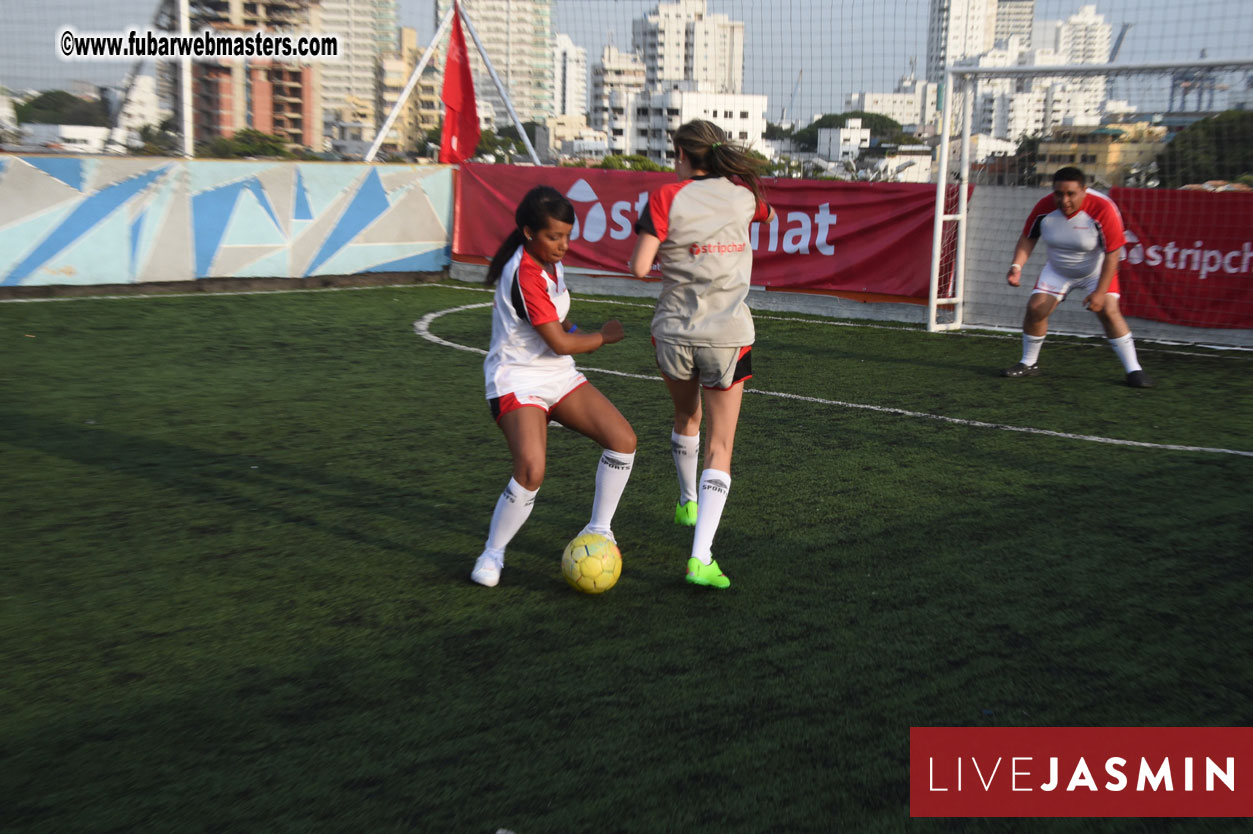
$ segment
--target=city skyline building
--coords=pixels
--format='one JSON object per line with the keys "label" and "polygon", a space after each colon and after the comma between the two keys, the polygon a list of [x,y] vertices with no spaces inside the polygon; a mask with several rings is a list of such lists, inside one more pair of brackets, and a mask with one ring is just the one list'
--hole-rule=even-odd
{"label": "city skyline building", "polygon": [[945,67],[978,56],[993,48],[996,34],[997,0],[930,0],[926,81],[943,82]]}
{"label": "city skyline building", "polygon": [[628,145],[626,134],[628,120],[626,114],[630,96],[645,89],[646,68],[637,55],[619,50],[614,45],[606,45],[602,50],[600,59],[592,70],[592,86],[588,120],[590,127],[607,133],[610,153],[626,153]]}
{"label": "city skyline building", "polygon": [[[279,136],[292,145],[320,149],[323,139],[320,70],[315,64],[286,63],[267,58],[244,61],[200,60],[192,62],[192,106],[193,136],[196,143],[231,137],[239,131],[248,128]],[[255,0],[248,4],[226,0],[201,0],[193,6],[192,29],[210,28],[219,32],[284,31],[306,31],[319,28],[318,4],[309,0]],[[181,106],[181,86],[175,81],[181,65],[172,62],[161,67],[171,94],[175,113]]]}
{"label": "city skyline building", "polygon": [[994,30],[994,41],[999,44],[1015,34],[1019,36],[1023,47],[1028,49],[1032,48],[1032,32],[1035,16],[1035,0],[998,0],[996,7],[996,18]]}
{"label": "city skyline building", "polygon": [[585,48],[577,46],[568,35],[560,33],[555,36],[553,77],[554,81],[554,115],[561,116],[586,115],[588,110],[588,76],[587,53]]}
{"label": "city skyline building", "polygon": [[708,14],[706,0],[680,0],[672,3],[659,3],[653,11],[632,22],[632,47],[646,66],[646,83],[651,86],[668,81],[692,81],[708,92],[725,93],[741,93],[743,88],[744,44],[744,23],[730,19],[725,14]]}
{"label": "city skyline building", "polygon": [[318,23],[320,31],[339,36],[340,57],[321,61],[319,68],[325,133],[333,150],[355,152],[358,144],[372,142],[381,123],[377,115],[378,65],[382,56],[395,51],[398,37],[396,0],[318,0]]}
{"label": "city skyline building", "polygon": [[[380,55],[377,65],[376,88],[376,118],[379,130],[399,101],[418,61],[419,52],[416,28],[402,27],[398,33],[398,39],[395,50]],[[390,153],[403,153],[414,149],[420,132],[419,109],[420,100],[416,88],[405,102],[380,146],[380,151]]]}
{"label": "city skyline building", "polygon": [[[554,113],[555,103],[553,72],[555,36],[552,25],[553,0],[461,0],[461,6],[468,15],[501,82],[508,94],[519,120],[523,122],[541,122]],[[496,125],[510,125],[511,121],[503,99],[498,92],[476,47],[467,31],[466,39],[471,62],[480,121]],[[434,6],[436,26],[453,4],[453,0],[435,0]]]}

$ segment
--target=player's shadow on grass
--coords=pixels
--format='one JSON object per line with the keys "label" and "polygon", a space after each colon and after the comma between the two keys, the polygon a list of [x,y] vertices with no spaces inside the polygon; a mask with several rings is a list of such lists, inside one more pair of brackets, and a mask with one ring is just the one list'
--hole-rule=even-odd
{"label": "player's shadow on grass", "polygon": [[[78,425],[12,411],[0,411],[0,425],[8,443],[86,466],[148,480],[163,487],[235,508],[238,512],[262,515],[277,523],[313,529],[355,545],[375,547],[385,551],[432,556],[420,547],[424,530],[443,529],[477,538],[482,533],[477,519],[469,521],[460,514],[439,512],[441,496],[428,494],[420,488],[398,489],[367,479],[279,462],[267,457],[243,453],[218,452],[117,431],[94,425]],[[357,526],[327,519],[333,513],[341,516],[345,510],[367,517],[381,516],[404,523],[409,533],[403,540],[367,532],[368,523]]]}

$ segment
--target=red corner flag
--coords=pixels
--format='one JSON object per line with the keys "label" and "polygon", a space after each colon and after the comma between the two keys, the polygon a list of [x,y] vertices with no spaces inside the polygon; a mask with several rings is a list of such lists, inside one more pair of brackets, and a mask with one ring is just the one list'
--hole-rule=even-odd
{"label": "red corner flag", "polygon": [[439,157],[441,163],[460,163],[473,156],[479,142],[480,134],[473,81],[470,64],[460,20],[459,3],[454,3],[455,10],[449,43],[441,98],[445,106]]}

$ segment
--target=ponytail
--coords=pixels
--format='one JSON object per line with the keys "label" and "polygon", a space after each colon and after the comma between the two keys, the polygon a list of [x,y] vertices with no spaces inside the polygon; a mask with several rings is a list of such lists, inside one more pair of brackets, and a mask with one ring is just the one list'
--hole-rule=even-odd
{"label": "ponytail", "polygon": [[758,203],[765,203],[760,180],[762,167],[760,161],[751,156],[747,148],[731,141],[722,129],[713,123],[705,120],[693,120],[681,126],[675,133],[673,141],[676,149],[681,148],[691,162],[692,167],[719,176],[739,179],[752,191]]}
{"label": "ponytail", "polygon": [[505,265],[524,241],[524,234],[520,228],[515,228],[508,236],[495,253],[489,265],[485,282],[486,286],[493,286],[498,280]]}

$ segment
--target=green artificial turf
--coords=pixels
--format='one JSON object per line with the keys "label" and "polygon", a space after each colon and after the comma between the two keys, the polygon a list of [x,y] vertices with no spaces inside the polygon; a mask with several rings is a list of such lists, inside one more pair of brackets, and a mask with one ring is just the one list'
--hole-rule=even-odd
{"label": "green artificial turf", "polygon": [[[482,356],[418,337],[412,323],[425,315],[491,300],[464,287],[418,286],[333,292],[0,304],[0,493],[5,523],[0,591],[0,829],[9,832],[431,832],[1160,831],[1238,831],[1232,820],[910,820],[907,798],[910,726],[1247,725],[1253,721],[1251,524],[1253,458],[1221,451],[1253,451],[1253,391],[1247,354],[1141,344],[1141,359],[1159,387],[1128,390],[1114,354],[1099,340],[1049,339],[1039,379],[1001,380],[998,370],[1018,360],[1017,340],[762,314],[735,452],[732,489],[714,552],[734,586],[721,593],[682,582],[691,530],[675,527],[669,403],[650,356],[647,303],[576,298],[574,316],[585,330],[617,315],[629,337],[577,361],[636,428],[637,462],[614,526],[626,565],[619,585],[600,597],[575,594],[560,577],[560,550],[587,520],[598,449],[564,428],[550,430],[547,478],[494,590],[467,581],[511,462],[483,399]],[[435,317],[429,332],[450,343],[485,348],[491,312],[478,306]],[[1129,446],[993,427],[999,425],[1160,445]],[[991,424],[943,423],[907,411]]]}

